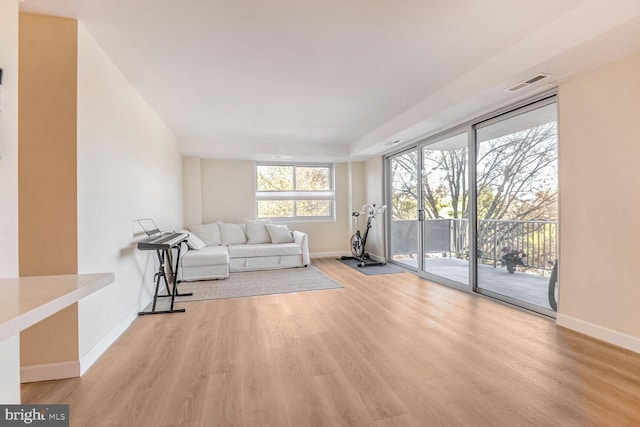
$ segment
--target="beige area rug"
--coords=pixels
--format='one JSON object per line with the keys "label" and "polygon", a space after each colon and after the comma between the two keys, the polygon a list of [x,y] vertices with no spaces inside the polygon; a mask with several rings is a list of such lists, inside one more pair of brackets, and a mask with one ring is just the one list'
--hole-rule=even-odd
{"label": "beige area rug", "polygon": [[176,297],[176,302],[178,302],[247,297],[298,292],[316,291],[342,288],[342,286],[312,266],[307,267],[249,272],[230,273],[228,278],[221,280],[217,280],[190,282],[183,282],[178,285],[178,292],[183,293],[193,292],[193,296]]}

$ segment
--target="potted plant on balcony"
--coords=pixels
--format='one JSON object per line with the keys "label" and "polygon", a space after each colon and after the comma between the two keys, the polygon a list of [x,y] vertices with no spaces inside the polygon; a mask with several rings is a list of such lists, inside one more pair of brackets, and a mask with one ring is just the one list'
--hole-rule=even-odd
{"label": "potted plant on balcony", "polygon": [[502,248],[502,256],[500,260],[502,265],[506,266],[508,273],[513,274],[516,270],[516,266],[526,266],[526,254],[521,250],[510,246],[506,246]]}

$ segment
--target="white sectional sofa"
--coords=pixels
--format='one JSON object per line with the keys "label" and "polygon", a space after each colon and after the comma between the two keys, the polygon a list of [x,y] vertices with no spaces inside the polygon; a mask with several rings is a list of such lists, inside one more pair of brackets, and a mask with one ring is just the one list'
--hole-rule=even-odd
{"label": "white sectional sofa", "polygon": [[219,222],[197,225],[189,227],[189,240],[183,245],[178,272],[178,280],[183,281],[218,279],[224,279],[232,272],[263,270],[302,267],[310,264],[307,235],[299,231],[290,231],[286,225],[274,225],[267,221],[248,221],[238,224]]}

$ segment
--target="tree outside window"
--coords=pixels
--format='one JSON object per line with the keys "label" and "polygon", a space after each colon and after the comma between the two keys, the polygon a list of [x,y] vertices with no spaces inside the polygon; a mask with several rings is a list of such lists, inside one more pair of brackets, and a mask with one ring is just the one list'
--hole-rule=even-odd
{"label": "tree outside window", "polygon": [[256,188],[257,214],[259,218],[288,219],[300,219],[304,220],[319,219],[334,219],[334,210],[335,194],[332,164],[277,164],[257,163],[256,168],[256,175],[257,179]]}

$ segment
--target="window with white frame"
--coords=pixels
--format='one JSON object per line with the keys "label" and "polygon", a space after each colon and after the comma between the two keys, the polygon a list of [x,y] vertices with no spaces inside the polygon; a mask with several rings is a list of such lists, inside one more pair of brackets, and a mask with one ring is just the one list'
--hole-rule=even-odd
{"label": "window with white frame", "polygon": [[335,219],[334,210],[335,196],[333,164],[256,163],[256,192],[257,218],[270,218],[278,220],[331,220]]}

